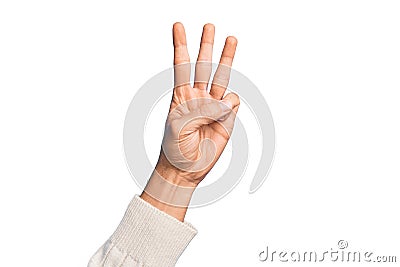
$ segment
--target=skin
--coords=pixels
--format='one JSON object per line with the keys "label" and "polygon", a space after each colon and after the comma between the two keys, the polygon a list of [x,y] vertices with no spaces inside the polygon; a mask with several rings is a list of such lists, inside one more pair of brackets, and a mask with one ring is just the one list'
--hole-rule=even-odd
{"label": "skin", "polygon": [[[148,184],[155,180],[156,175],[162,176],[165,180],[174,185],[190,189],[190,196],[184,199],[183,205],[178,206],[165,203],[156,197],[152,197],[145,189],[141,195],[142,199],[154,206],[179,220],[183,222],[190,200],[191,194],[215,164],[222,153],[229,139],[231,130],[233,129],[234,117],[226,114],[231,112],[234,116],[237,112],[240,104],[239,97],[233,93],[225,94],[229,79],[229,75],[237,45],[237,39],[232,36],[227,37],[225,43],[218,67],[208,92],[208,79],[211,75],[211,68],[206,66],[212,62],[212,57],[215,29],[214,25],[206,24],[203,28],[200,47],[196,65],[194,85],[184,82],[175,83],[168,117],[167,119],[163,143],[157,164]],[[174,62],[176,81],[186,81],[185,72],[180,72],[178,67],[190,67],[190,60],[186,44],[186,36],[184,27],[180,22],[173,24]],[[182,160],[177,160],[176,153],[180,156]],[[170,189],[164,188],[168,195]],[[156,189],[163,191],[163,187]]]}

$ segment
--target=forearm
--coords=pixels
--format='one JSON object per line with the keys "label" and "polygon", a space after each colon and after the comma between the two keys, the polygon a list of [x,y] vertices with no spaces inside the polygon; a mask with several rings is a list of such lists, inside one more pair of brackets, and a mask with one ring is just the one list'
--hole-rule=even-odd
{"label": "forearm", "polygon": [[193,193],[196,187],[196,184],[185,181],[180,172],[170,166],[166,166],[162,164],[158,164],[151,176],[145,188],[140,197],[147,202],[158,209],[179,220],[179,221],[183,221]]}

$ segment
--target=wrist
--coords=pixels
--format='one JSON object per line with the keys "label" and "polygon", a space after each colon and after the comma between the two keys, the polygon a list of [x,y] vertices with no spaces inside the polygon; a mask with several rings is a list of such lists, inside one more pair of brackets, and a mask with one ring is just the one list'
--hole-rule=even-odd
{"label": "wrist", "polygon": [[168,160],[162,151],[156,166],[155,170],[162,178],[173,184],[177,186],[184,187],[197,187],[205,175],[200,174],[197,172],[191,172],[179,169],[168,161]]}
{"label": "wrist", "polygon": [[196,185],[185,180],[180,173],[162,166],[157,166],[153,172],[143,192],[140,197],[144,200],[160,210],[181,221],[183,221],[193,193],[196,187]]}
{"label": "wrist", "polygon": [[144,190],[150,196],[158,201],[166,204],[171,206],[182,207],[188,207],[193,193],[196,188],[192,183],[186,181],[179,176],[170,172],[167,173],[158,171],[157,167],[153,172]]}

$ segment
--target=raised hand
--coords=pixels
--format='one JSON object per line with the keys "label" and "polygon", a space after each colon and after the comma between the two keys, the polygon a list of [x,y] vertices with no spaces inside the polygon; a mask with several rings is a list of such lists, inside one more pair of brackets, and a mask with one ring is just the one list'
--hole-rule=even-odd
{"label": "raised hand", "polygon": [[[235,53],[237,42],[235,37],[227,37],[220,60],[209,90],[208,86],[212,70],[212,55],[215,29],[212,24],[206,24],[203,29],[200,48],[195,68],[195,75],[193,87],[190,82],[190,76],[191,66],[187,46],[185,30],[181,23],[175,23],[173,27],[174,61],[174,75],[175,81],[172,99],[169,112],[165,126],[165,130],[159,159],[154,172],[145,190],[149,194],[154,198],[165,198],[157,200],[164,202],[173,201],[165,196],[167,191],[179,192],[178,188],[194,188],[200,183],[215,164],[223,151],[230,137],[234,124],[235,117],[239,107],[239,97],[233,93],[225,94],[229,81],[230,71]],[[169,189],[164,188],[161,184],[168,184]]]}

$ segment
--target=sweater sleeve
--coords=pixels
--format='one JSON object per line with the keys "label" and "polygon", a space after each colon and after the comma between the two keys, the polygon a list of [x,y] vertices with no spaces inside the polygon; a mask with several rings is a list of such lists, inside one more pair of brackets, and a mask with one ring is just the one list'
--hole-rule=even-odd
{"label": "sweater sleeve", "polygon": [[98,251],[92,257],[89,262],[88,267],[149,267],[164,267],[174,266],[179,257],[196,234],[197,230],[190,224],[186,222],[182,222],[154,207],[136,195],[130,203],[121,222],[114,233]]}

